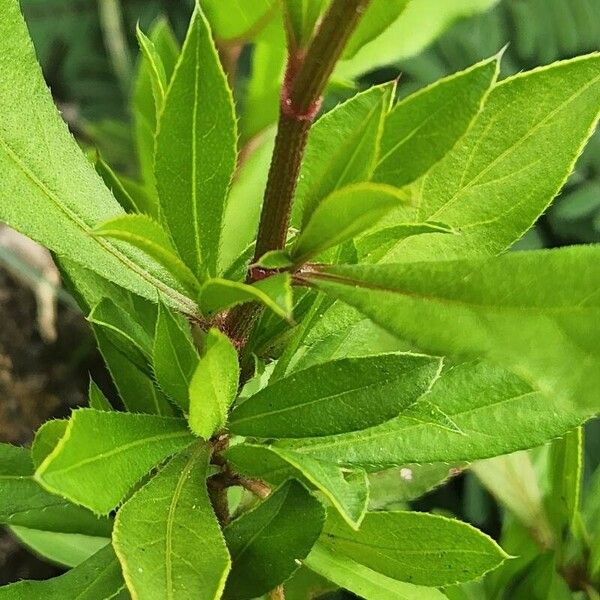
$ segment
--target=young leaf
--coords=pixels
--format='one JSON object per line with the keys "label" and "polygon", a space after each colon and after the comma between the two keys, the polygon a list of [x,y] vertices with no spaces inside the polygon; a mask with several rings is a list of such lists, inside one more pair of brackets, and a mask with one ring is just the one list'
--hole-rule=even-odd
{"label": "young leaf", "polygon": [[230,430],[239,435],[264,438],[296,438],[329,435],[359,430],[397,417],[400,412],[418,400],[431,386],[439,374],[441,366],[440,359],[420,355],[404,354],[383,354],[377,356],[341,359],[309,368],[286,377],[265,388],[247,400],[233,411],[230,422]]}
{"label": "young leaf", "polygon": [[113,535],[113,544],[122,566],[124,577],[133,597],[148,600],[172,598],[179,600],[212,600],[220,597],[231,562],[206,489],[207,470],[210,458],[210,447],[203,442],[199,442],[176,456],[125,503],[117,513]]}
{"label": "young leaf", "polygon": [[0,220],[40,242],[54,252],[85,266],[116,284],[147,298],[156,299],[157,289],[162,290],[169,304],[188,314],[196,314],[195,303],[186,297],[184,289],[157,263],[133,248],[89,235],[99,223],[123,213],[122,209],[83,154],[60,117],[45,84],[16,1],[8,0],[0,18],[0,85],[7,90],[0,98],[0,112],[3,116],[3,126],[0,136],[0,171],[3,175],[0,190]]}
{"label": "young leaf", "polygon": [[537,542],[545,547],[552,547],[555,543],[554,536],[542,500],[542,495],[533,463],[530,456],[527,452],[518,452],[503,456],[499,456],[483,461],[476,462],[472,467],[474,473],[491,494],[534,535]]}
{"label": "young leaf", "polygon": [[314,459],[306,455],[283,448],[242,443],[231,447],[224,454],[240,473],[262,480],[276,486],[291,478],[295,478],[315,487],[325,495],[351,527],[357,529],[367,509],[369,494],[368,482],[365,473],[362,469],[342,469],[337,465]]}
{"label": "young leaf", "polygon": [[192,297],[197,295],[200,284],[192,272],[180,259],[167,234],[160,225],[149,217],[140,214],[138,215],[128,215],[120,216],[105,222],[94,229],[93,234],[101,237],[121,240],[141,250],[159,263],[173,275]]}
{"label": "young leaf", "polygon": [[112,379],[127,410],[134,413],[145,413],[166,416],[173,416],[175,412],[173,407],[167,398],[154,382],[150,374],[139,369],[120,351],[115,347],[100,328],[94,327],[94,332],[98,346]]}
{"label": "young leaf", "polygon": [[376,38],[364,46],[351,58],[339,62],[334,74],[344,79],[356,79],[361,75],[387,65],[397,64],[401,60],[415,56],[431,44],[451,25],[462,18],[486,11],[500,0],[454,0],[450,2],[443,0],[420,0],[416,2],[410,2],[397,19],[392,23]]}
{"label": "young leaf", "polygon": [[463,71],[441,80],[410,96],[396,105],[386,118],[381,143],[381,149],[373,177],[374,181],[401,187],[414,181],[426,172],[447,153],[467,130],[480,110],[498,75],[498,58],[494,57]]}
{"label": "young leaf", "polygon": [[299,483],[293,480],[283,485],[254,509],[244,514],[225,528],[224,533],[233,563],[223,596],[224,600],[250,600],[268,592],[289,578],[299,567],[298,562],[307,556],[322,530],[325,512],[321,504]]}
{"label": "young leaf", "polygon": [[362,183],[339,189],[325,198],[316,206],[312,215],[297,239],[291,253],[296,264],[301,264],[324,251],[355,237],[374,226],[385,215],[400,203],[401,199],[395,188],[378,184]]}
{"label": "young leaf", "polygon": [[240,118],[240,147],[246,146],[249,141],[254,139],[277,121],[280,105],[280,95],[286,64],[287,53],[285,32],[276,19],[255,38],[251,60],[251,71],[244,100],[244,110]]}
{"label": "young leaf", "polygon": [[[147,56],[141,53],[135,76],[132,103],[132,109],[136,147],[144,191],[148,199],[143,208],[138,205],[138,212],[143,212],[157,218],[158,214],[158,201],[156,195],[154,168],[155,137],[160,106],[156,104],[153,86],[153,68]],[[150,30],[148,37],[160,59],[167,84],[171,79],[179,53],[178,43],[166,19],[160,18],[155,21]]]}
{"label": "young leaf", "polygon": [[206,335],[204,341],[204,351],[202,357],[197,365],[189,386],[189,424],[192,431],[201,437],[208,439],[226,424],[229,408],[237,396],[239,377],[239,368],[237,352],[235,348],[227,337],[217,329],[213,328]]}
{"label": "young leaf", "polygon": [[110,536],[111,524],[108,519],[98,518],[84,508],[72,504],[46,491],[33,479],[34,467],[29,451],[23,448],[0,443],[0,523],[47,531],[66,533],[79,533],[95,536]]}
{"label": "young leaf", "polygon": [[52,452],[37,469],[35,477],[45,488],[87,508],[99,514],[107,514],[119,504],[133,485],[158,463],[191,443],[193,439],[183,420],[149,415],[96,411],[89,408],[74,411],[64,436]]}
{"label": "young leaf", "polygon": [[293,300],[290,275],[286,272],[267,277],[251,285],[224,279],[208,279],[202,287],[199,302],[202,312],[206,315],[210,316],[239,304],[250,302],[260,302],[280,317],[289,321],[292,316]]}
{"label": "young leaf", "polygon": [[553,440],[550,446],[548,472],[549,476],[550,490],[547,510],[550,514],[555,530],[559,535],[566,528],[575,533],[577,529],[576,525],[580,509],[583,472],[583,429],[578,427],[560,439]]}
{"label": "young leaf", "polygon": [[337,556],[346,557],[386,577],[419,585],[436,587],[473,580],[498,567],[508,557],[501,548],[490,538],[471,526],[460,521],[426,513],[406,512],[381,512],[367,513],[358,532],[354,531],[337,514],[329,512],[320,543]]}
{"label": "young leaf", "polygon": [[321,117],[311,129],[295,195],[293,211],[293,222],[298,225],[307,223],[319,201],[337,189],[350,184],[368,180],[374,168],[383,126],[383,121],[393,98],[394,86],[389,84],[374,87],[352,98]]}
{"label": "young leaf", "polygon": [[102,158],[97,151],[93,162],[96,170],[108,188],[124,210],[130,213],[139,212],[143,212],[129,192],[128,192],[123,183],[112,169]]}
{"label": "young leaf", "polygon": [[[585,411],[575,406],[566,407],[555,397],[547,398],[511,372],[482,363],[465,363],[443,371],[427,396],[397,418],[382,425],[352,434],[303,440],[292,444],[295,450],[308,453],[319,459],[349,466],[363,466],[376,470],[413,463],[459,462],[491,457],[537,446],[552,438],[562,435],[591,416],[592,410]],[[462,434],[430,420],[432,405],[441,408],[453,421]]]}
{"label": "young leaf", "polygon": [[92,536],[81,534],[52,532],[16,526],[11,526],[9,531],[23,544],[37,555],[53,563],[70,567],[78,566],[110,543],[110,538]]}
{"label": "young leaf", "polygon": [[159,306],[159,313],[156,325],[156,331],[152,356],[152,364],[156,379],[163,391],[181,408],[187,413],[190,404],[189,387],[194,372],[198,364],[199,358],[191,336],[188,323],[177,315],[173,314],[162,302]]}
{"label": "young leaf", "polygon": [[566,181],[585,143],[593,131],[600,112],[600,55],[593,54],[521,74],[503,81],[492,90],[483,109],[468,132],[445,157],[430,170],[421,181],[415,201],[419,206],[415,219],[441,221],[461,231],[461,236],[427,235],[406,239],[395,248],[395,253],[385,259],[389,262],[456,258],[496,254],[506,249],[523,235],[544,211]]}
{"label": "young leaf", "polygon": [[89,389],[88,393],[89,403],[89,407],[96,410],[112,411],[113,408],[109,401],[101,390],[94,381],[90,379]]}
{"label": "young leaf", "polygon": [[124,309],[109,298],[104,298],[92,311],[88,317],[88,321],[101,330],[115,347],[120,351],[140,369],[147,370],[151,355],[152,347],[152,338],[141,323]]}
{"label": "young leaf", "polygon": [[223,217],[228,189],[236,162],[237,132],[232,96],[211,38],[209,26],[196,0],[196,6],[178,63],[167,93],[157,135],[155,170],[159,195],[161,216],[167,225],[181,257],[195,274],[216,276]]}
{"label": "young leaf", "polygon": [[253,38],[257,30],[259,30],[274,17],[277,6],[277,0],[255,0],[247,2],[224,3],[220,0],[200,0],[200,4],[208,18],[218,40],[248,40]]}
{"label": "young leaf", "polygon": [[443,223],[435,222],[411,223],[407,222],[383,228],[367,234],[355,242],[360,263],[369,263],[386,262],[386,256],[393,253],[396,246],[404,240],[412,236],[420,235],[428,233],[450,234],[459,235],[458,231]]}
{"label": "young leaf", "polygon": [[[355,307],[391,333],[414,343],[426,352],[488,358],[532,382],[549,398],[562,399],[565,408],[574,403],[588,408],[597,406],[596,390],[600,384],[600,371],[596,368],[600,355],[595,341],[598,331],[592,324],[600,322],[600,303],[597,292],[600,282],[600,250],[591,246],[566,248],[554,251],[516,252],[498,258],[372,266],[329,267],[312,279],[319,288]],[[531,344],[535,339],[544,339],[544,344]]]}
{"label": "young leaf", "polygon": [[136,30],[136,36],[150,75],[153,96],[157,114],[160,114],[163,106],[168,82],[161,56],[153,41],[144,34],[138,24]]}
{"label": "young leaf", "polygon": [[21,581],[5,587],[0,587],[0,600],[19,600],[41,598],[45,600],[63,600],[70,598],[81,600],[107,600],[127,597],[119,595],[125,587],[118,560],[111,546],[107,545],[87,560],[75,568],[60,576],[44,581]]}
{"label": "young leaf", "polygon": [[264,269],[285,269],[293,266],[293,261],[289,253],[284,250],[274,250],[266,253],[257,260],[253,266],[260,267]]}
{"label": "young leaf", "polygon": [[388,577],[344,555],[332,551],[322,543],[317,543],[303,563],[314,571],[327,579],[367,600],[443,600],[447,597],[440,591],[434,588],[428,588],[399,581]]}
{"label": "young leaf", "polygon": [[[229,276],[228,271],[232,265],[249,247],[253,246],[257,233],[264,191],[266,185],[269,167],[273,151],[274,131],[270,130],[262,135],[255,141],[257,147],[244,162],[240,164],[230,190],[223,223],[222,246],[220,257],[220,272],[225,273],[224,278],[235,279]],[[241,280],[246,274],[247,266],[251,255],[243,264]],[[249,251],[250,256],[253,251],[253,247]]]}
{"label": "young leaf", "polygon": [[290,42],[290,46],[294,48],[306,48],[314,32],[318,20],[326,4],[326,0],[284,0],[286,24],[286,28]]}
{"label": "young leaf", "polygon": [[391,25],[402,13],[410,0],[372,0],[345,48],[342,58],[347,59],[353,57],[358,51],[363,46],[377,37]]}
{"label": "young leaf", "polygon": [[68,423],[68,419],[59,419],[55,420],[50,420],[44,423],[36,432],[34,440],[31,449],[31,457],[34,467],[37,468],[52,451],[56,446],[65,433]]}

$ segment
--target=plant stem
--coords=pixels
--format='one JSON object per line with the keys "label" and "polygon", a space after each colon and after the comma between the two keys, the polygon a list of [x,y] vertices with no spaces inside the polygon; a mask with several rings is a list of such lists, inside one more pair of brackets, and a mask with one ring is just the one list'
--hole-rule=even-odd
{"label": "plant stem", "polygon": [[347,42],[371,0],[333,0],[306,53],[296,53],[289,56],[285,79],[282,90],[278,131],[263,204],[254,259],[258,260],[265,252],[284,248],[286,241],[292,202],[309,131],[320,107],[321,97],[327,82]]}
{"label": "plant stem", "polygon": [[99,12],[100,22],[103,34],[104,42],[118,80],[124,93],[128,93],[132,70],[130,57],[123,25],[122,9],[119,0],[100,0],[99,5]]}
{"label": "plant stem", "polygon": [[[285,248],[292,203],[310,128],[320,108],[322,94],[329,78],[347,42],[371,0],[333,0],[307,50],[294,52],[289,55],[281,96],[278,129],[264,197],[254,257],[254,263],[266,252]],[[229,314],[224,324],[225,332],[241,346],[261,311],[258,304],[239,306]],[[247,280],[252,283],[254,279],[250,270]]]}

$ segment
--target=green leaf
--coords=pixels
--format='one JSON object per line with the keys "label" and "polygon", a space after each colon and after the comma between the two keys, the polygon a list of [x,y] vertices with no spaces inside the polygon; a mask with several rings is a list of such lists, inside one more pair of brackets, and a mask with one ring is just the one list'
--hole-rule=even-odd
{"label": "green leaf", "polygon": [[535,469],[530,456],[527,452],[518,452],[504,456],[500,456],[474,463],[471,468],[480,481],[495,498],[533,535],[538,543],[549,548],[554,546],[555,540],[542,500],[542,494]]}
{"label": "green leaf", "polygon": [[139,249],[164,267],[185,289],[193,298],[198,292],[200,284],[192,272],[180,259],[168,235],[160,225],[144,214],[120,216],[105,222],[95,228],[93,234],[100,237],[121,240]]}
{"label": "green leaf", "polygon": [[285,269],[293,266],[293,261],[289,253],[283,250],[274,250],[266,253],[262,256],[259,259],[253,266],[259,267],[265,269]]}
{"label": "green leaf", "polygon": [[527,231],[548,206],[572,172],[575,162],[595,127],[600,111],[600,55],[595,54],[559,63],[507,79],[492,90],[483,109],[469,130],[449,153],[429,171],[420,182],[413,201],[416,206],[414,219],[420,222],[427,220],[441,221],[462,232],[459,236],[428,235],[409,238],[397,245],[393,254],[385,258],[387,262],[449,259],[496,254],[508,248]]}
{"label": "green leaf", "polygon": [[413,182],[426,172],[447,153],[467,130],[481,109],[487,96],[497,77],[499,64],[498,58],[494,57],[463,71],[441,80],[410,96],[396,105],[386,118],[381,144],[380,156],[372,180],[400,187]]}
{"label": "green leaf", "polygon": [[441,364],[439,359],[420,355],[406,354],[383,354],[378,356],[342,359],[314,366],[279,380],[260,391],[234,410],[230,420],[230,431],[240,435],[265,438],[294,438],[329,435],[364,429],[396,417],[428,390],[439,375]]}
{"label": "green leaf", "polygon": [[183,260],[197,276],[216,275],[223,217],[230,180],[235,169],[237,136],[233,99],[212,40],[208,24],[197,3],[177,66],[167,93],[157,135],[155,169],[162,217],[169,229],[174,242]]}
{"label": "green leaf", "polygon": [[402,13],[410,0],[372,0],[345,48],[342,59],[346,59],[350,58],[356,54],[360,48],[377,37],[387,29]]}
{"label": "green leaf", "polygon": [[101,390],[94,381],[90,379],[89,389],[88,393],[89,403],[89,407],[96,410],[112,411],[113,408],[109,401]]}
{"label": "green leaf", "polygon": [[224,533],[233,563],[223,596],[224,600],[249,600],[268,592],[289,578],[301,566],[297,563],[307,556],[321,532],[325,515],[324,507],[299,483],[292,480],[282,486],[252,510],[244,514],[225,528]]}
{"label": "green leaf", "polygon": [[367,183],[363,183],[346,187],[335,191],[317,204],[310,218],[298,237],[291,253],[296,264],[302,264],[312,257],[355,237],[374,226],[386,214],[401,203],[401,198],[394,187]]}
{"label": "green leaf", "polygon": [[244,109],[240,117],[240,147],[244,147],[259,134],[277,122],[280,106],[280,95],[286,64],[287,53],[285,32],[278,19],[276,19],[257,36],[254,42],[251,63],[250,75],[244,100]]}
{"label": "green leaf", "polygon": [[74,505],[46,491],[33,479],[34,466],[28,449],[0,443],[0,522],[7,525],[12,525],[47,531],[66,533],[80,533],[95,536],[110,536],[111,526],[110,520],[98,518],[85,509]]}
{"label": "green leaf", "polygon": [[[323,295],[320,302],[315,303],[312,320],[308,322],[303,321],[302,326],[306,328],[307,332],[291,363],[289,370],[298,371],[317,364],[340,358],[359,357],[403,350],[407,350],[408,346],[375,324],[353,308],[341,302],[335,302]],[[275,374],[279,376],[279,370],[282,365],[283,356],[277,363]]]}
{"label": "green leaf", "polygon": [[496,4],[500,0],[454,0],[450,3],[446,0],[420,0],[416,2],[410,2],[403,13],[380,35],[364,46],[351,58],[338,63],[335,74],[342,79],[354,79],[363,74],[387,65],[392,65],[403,59],[417,55],[443,33],[448,27],[461,18],[482,12]]}
{"label": "green leaf", "polygon": [[52,451],[56,446],[65,433],[68,423],[68,419],[58,419],[45,422],[36,432],[34,440],[31,449],[31,458],[36,469]]}
{"label": "green leaf", "polygon": [[193,438],[187,429],[185,420],[149,415],[96,411],[92,409],[80,409],[74,411],[64,436],[54,450],[37,469],[35,477],[45,488],[87,508],[99,514],[107,514],[119,504],[134,484],[140,480],[150,469],[163,460],[191,443]]}
{"label": "green leaf", "polygon": [[437,222],[425,222],[421,223],[402,223],[383,228],[368,234],[357,240],[355,244],[359,258],[359,262],[371,263],[386,262],[386,256],[394,254],[396,246],[409,237],[430,233],[459,235],[461,233],[453,228],[443,223]]}
{"label": "green leaf", "polygon": [[0,600],[19,600],[41,598],[45,600],[63,600],[70,598],[80,600],[106,600],[115,599],[119,593],[125,588],[119,564],[112,548],[109,544],[100,550],[90,558],[75,568],[60,576],[44,581],[23,581],[4,587],[0,587]]}
{"label": "green leaf", "polygon": [[490,538],[466,523],[432,514],[400,511],[396,512],[377,512],[367,513],[359,531],[354,531],[334,513],[329,512],[320,543],[337,556],[346,557],[386,577],[419,585],[436,587],[473,580],[498,567],[507,557],[500,547]]}
{"label": "green leaf", "polygon": [[134,198],[125,187],[117,175],[107,163],[103,159],[97,151],[93,161],[97,174],[99,174],[107,188],[111,191],[113,195],[125,211],[130,212],[142,212]]}
{"label": "green leaf", "polygon": [[153,96],[157,114],[161,113],[168,83],[164,66],[159,52],[153,41],[145,35],[139,26],[139,21],[136,28],[136,36],[142,53],[150,75]]}
{"label": "green leaf", "polygon": [[334,553],[322,543],[317,543],[303,563],[313,571],[367,600],[442,600],[447,597],[437,589],[417,586],[390,578],[354,560],[343,554]]}
{"label": "green leaf", "polygon": [[206,480],[211,448],[203,442],[197,443],[175,457],[123,505],[117,514],[113,536],[113,543],[123,569],[123,574],[133,597],[151,600],[176,599],[212,600],[220,597],[231,562],[206,489]]}
{"label": "green leaf", "polygon": [[385,115],[388,111],[394,94],[394,86],[390,84],[373,87],[338,106],[319,119],[311,129],[299,178],[293,206],[293,222],[306,224],[320,201],[337,189],[350,184],[368,180],[373,172],[382,132]]}
{"label": "green leaf", "polygon": [[[537,446],[552,438],[562,435],[591,416],[589,411],[583,411],[573,406],[566,409],[557,398],[546,398],[521,379],[502,369],[482,363],[465,363],[444,371],[427,396],[397,418],[379,426],[358,433],[297,441],[292,444],[295,450],[309,453],[316,458],[350,466],[363,466],[376,470],[413,463],[459,462],[491,457]],[[461,433],[444,426],[431,417],[432,407],[437,407],[452,419]]]}
{"label": "green leaf", "polygon": [[205,336],[203,354],[193,374],[189,388],[190,405],[189,410],[189,424],[192,431],[203,438],[208,439],[226,424],[229,408],[237,396],[238,385],[240,372],[237,351],[227,336],[214,327]]}
{"label": "green leaf", "polygon": [[115,347],[120,351],[140,369],[147,370],[151,355],[153,340],[142,324],[123,308],[108,298],[104,298],[92,311],[88,317],[88,321],[101,330]]}
{"label": "green leaf", "polygon": [[[159,108],[156,103],[153,87],[153,68],[146,56],[141,52],[135,75],[132,100],[132,109],[136,147],[142,180],[147,199],[144,207],[137,205],[138,212],[142,212],[158,218],[158,201],[156,195],[154,171],[155,136],[158,122]],[[149,39],[159,57],[168,83],[172,76],[179,53],[178,43],[166,19],[160,17],[153,24],[149,32]]]}
{"label": "green leaf", "polygon": [[369,510],[392,510],[405,508],[407,502],[417,499],[434,488],[444,485],[450,478],[458,474],[466,467],[468,463],[461,463],[451,466],[446,463],[417,464],[413,463],[369,474]]}
{"label": "green leaf", "polygon": [[[529,381],[548,397],[562,400],[566,409],[573,403],[586,408],[597,407],[596,391],[600,382],[600,373],[596,367],[599,356],[595,340],[599,331],[589,324],[600,322],[600,306],[597,293],[600,283],[600,248],[589,246],[537,252],[515,252],[496,258],[391,265],[328,267],[324,273],[312,278],[318,287],[355,307],[391,333],[414,343],[426,352],[453,355],[487,358],[509,369]],[[531,344],[532,339],[544,339],[544,344]]]}
{"label": "green leaf", "polygon": [[174,411],[168,399],[155,384],[151,376],[137,367],[120,351],[113,345],[104,332],[97,328],[93,328],[100,351],[125,407],[129,412],[156,414],[166,416],[172,416]]}
{"label": "green leaf", "polygon": [[255,34],[268,22],[274,17],[277,6],[277,0],[254,0],[250,2],[244,2],[224,3],[220,0],[200,0],[200,5],[204,11],[218,40],[246,40],[253,39]]}
{"label": "green leaf", "polygon": [[560,439],[553,440],[550,446],[548,472],[550,487],[549,497],[547,503],[547,508],[556,531],[560,534],[566,528],[573,533],[576,533],[581,501],[581,492],[583,476],[583,429],[578,427]]}
{"label": "green leaf", "polygon": [[241,473],[262,480],[276,486],[293,477],[315,487],[324,494],[350,526],[357,529],[367,509],[369,493],[368,483],[364,470],[341,469],[338,465],[314,459],[306,455],[273,446],[263,446],[244,443],[233,446],[224,453],[225,458]]}
{"label": "green leaf", "polygon": [[188,323],[177,315],[173,314],[162,302],[159,306],[159,313],[156,325],[156,331],[152,355],[153,370],[157,381],[164,392],[181,408],[187,412],[190,405],[189,388],[192,377],[199,361],[199,357],[193,342]]}
{"label": "green leaf", "polygon": [[92,229],[102,222],[123,213],[122,209],[83,154],[60,118],[51,96],[45,86],[17,1],[9,0],[4,8],[0,22],[0,84],[6,91],[0,100],[0,112],[3,116],[3,126],[0,135],[0,170],[3,174],[0,192],[0,220],[38,241],[60,256],[64,256],[82,264],[116,284],[147,298],[155,299],[158,289],[163,291],[169,304],[189,314],[196,313],[195,305],[185,294],[185,290],[159,265],[134,249],[90,235]]}
{"label": "green leaf", "polygon": [[202,312],[206,315],[210,316],[234,306],[248,302],[258,302],[264,305],[282,318],[290,320],[292,316],[293,300],[290,276],[287,272],[270,276],[251,285],[224,279],[208,279],[202,287],[199,302]]}
{"label": "green leaf", "polygon": [[110,539],[106,537],[97,537],[80,534],[51,532],[27,528],[19,526],[11,526],[10,530],[17,538],[23,544],[37,555],[52,562],[69,567],[75,567],[88,559],[101,549],[110,543]]}
{"label": "green leaf", "polygon": [[[241,162],[231,187],[225,213],[223,225],[220,271],[225,273],[224,278],[235,279],[228,274],[228,270],[236,260],[250,247],[250,255],[253,251],[252,246],[256,238],[260,216],[261,207],[274,145],[274,131],[270,130],[253,142],[257,144],[256,148],[245,161]],[[240,279],[245,277],[248,263],[252,256],[249,256],[242,266],[243,275]]]}
{"label": "green leaf", "polygon": [[286,23],[286,28],[290,42],[290,46],[297,49],[306,48],[314,32],[316,25],[328,0],[284,0]]}

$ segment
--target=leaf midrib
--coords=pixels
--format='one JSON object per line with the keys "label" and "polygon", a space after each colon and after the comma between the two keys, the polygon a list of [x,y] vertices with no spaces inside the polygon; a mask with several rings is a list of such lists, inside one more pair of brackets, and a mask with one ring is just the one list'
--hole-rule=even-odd
{"label": "leaf midrib", "polygon": [[85,234],[94,240],[99,246],[117,259],[129,269],[133,271],[148,283],[165,294],[185,313],[194,317],[198,313],[193,302],[172,288],[162,282],[119,251],[104,239],[91,235],[91,227],[86,224],[77,213],[61,203],[54,193],[41,181],[35,175],[12,148],[8,142],[0,134],[0,141],[7,155],[26,178],[30,181],[47,197],[64,216],[72,222]]}
{"label": "leaf midrib", "polygon": [[409,376],[415,371],[420,370],[424,367],[428,366],[428,362],[415,367],[409,371],[404,371],[396,377],[391,377],[384,380],[379,380],[365,385],[361,385],[326,396],[322,396],[309,401],[254,415],[232,421],[232,423],[237,424],[267,417],[274,415],[296,410],[322,402],[328,402],[332,400],[337,399],[350,394],[358,393],[376,387],[386,387],[395,383],[407,376]]}
{"label": "leaf midrib", "polygon": [[179,438],[190,437],[190,433],[186,431],[182,431],[142,438],[114,448],[106,452],[86,458],[78,462],[63,468],[49,470],[50,465],[58,459],[62,453],[60,452],[49,461],[46,465],[42,465],[38,473],[40,477],[50,475],[64,474],[71,471],[101,460],[124,453],[132,449],[145,444]]}

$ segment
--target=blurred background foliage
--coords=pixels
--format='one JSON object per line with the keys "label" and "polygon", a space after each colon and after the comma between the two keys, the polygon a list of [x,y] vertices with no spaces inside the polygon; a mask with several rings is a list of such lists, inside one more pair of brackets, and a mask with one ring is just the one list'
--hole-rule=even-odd
{"label": "blurred background foliage", "polygon": [[[600,426],[598,420],[587,425],[584,443],[578,431],[544,448],[477,463],[465,471],[465,465],[411,465],[372,478],[373,503],[379,510],[406,506],[449,513],[470,521],[498,539],[508,552],[518,557],[481,582],[447,591],[450,600],[532,600],[572,598],[600,599],[582,565],[587,563],[600,580],[600,541],[590,557],[589,536],[600,537]],[[140,178],[130,100],[139,67],[135,29],[137,22],[147,32],[159,16],[167,17],[178,39],[182,40],[193,0],[20,0],[47,80],[60,110],[83,147],[100,154],[129,181]],[[444,76],[464,68],[505,48],[502,76],[600,49],[600,0],[415,0],[423,11],[415,13],[410,26],[414,35],[404,38],[399,31],[386,39],[396,61],[383,67],[365,52],[357,57],[361,65],[343,64],[331,89],[326,107],[356,91],[348,79],[362,72],[358,85],[363,87],[400,76],[399,95],[408,94]],[[515,249],[551,247],[577,243],[600,242],[600,136],[597,131],[561,195]],[[254,114],[254,120],[241,121],[246,142],[275,119],[277,91],[283,57],[277,32],[267,28],[241,56],[235,93]],[[73,325],[73,310],[66,300],[59,315],[59,339],[64,339],[60,352],[47,352],[32,331],[23,339],[27,362],[47,365],[49,376],[38,387],[53,382],[52,397],[68,394],[78,402],[86,396],[72,393],[74,371],[78,387],[85,388],[88,368],[97,368],[89,358],[92,346],[84,328]],[[0,538],[0,562],[9,560],[0,578],[47,577],[48,571],[25,572],[18,565],[26,559],[8,558]],[[17,302],[7,306],[2,317],[22,324],[35,320],[35,307],[28,310],[19,290]],[[307,588],[328,589],[302,571],[288,592],[291,600],[303,598]],[[582,498],[570,498],[562,487],[568,477],[582,478]],[[17,333],[0,338],[0,357],[13,354]],[[258,169],[268,160],[268,152],[261,148],[247,164]],[[575,502],[577,509],[567,523],[557,506]],[[438,2],[453,2],[454,11],[435,12]],[[259,58],[264,62],[260,77],[249,80]],[[0,245],[0,262],[6,266],[9,255]],[[416,498],[446,477],[446,484]],[[253,193],[260,193],[260,175],[253,184]],[[50,414],[32,418],[32,427]],[[49,402],[46,395],[31,410]],[[23,314],[15,316],[12,305],[18,305]],[[62,372],[52,361],[60,360]],[[76,343],[78,334],[86,341]],[[0,387],[3,366],[0,360]],[[210,6],[213,0],[201,0]]]}

